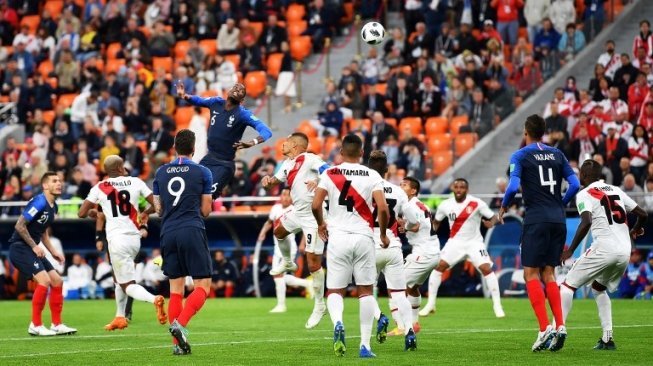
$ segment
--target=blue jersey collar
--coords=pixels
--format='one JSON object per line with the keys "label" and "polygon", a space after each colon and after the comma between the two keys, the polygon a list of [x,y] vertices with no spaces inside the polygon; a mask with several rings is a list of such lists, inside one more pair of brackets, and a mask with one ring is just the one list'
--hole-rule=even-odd
{"label": "blue jersey collar", "polygon": [[188,164],[194,164],[194,162],[190,159],[183,157],[178,157],[172,162],[177,165]]}

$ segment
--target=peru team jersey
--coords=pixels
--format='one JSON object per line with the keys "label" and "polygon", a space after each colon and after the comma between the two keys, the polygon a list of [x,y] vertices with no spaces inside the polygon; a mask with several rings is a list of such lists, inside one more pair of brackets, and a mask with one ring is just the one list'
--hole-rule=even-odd
{"label": "peru team jersey", "polygon": [[314,154],[305,152],[297,156],[293,159],[288,159],[283,162],[282,165],[275,175],[276,179],[287,184],[290,189],[291,197],[296,210],[302,212],[310,212],[314,194],[314,192],[309,192],[307,188],[306,181],[317,180],[319,176],[328,166],[321,158]]}
{"label": "peru team jersey", "polygon": [[468,194],[466,198],[463,202],[458,202],[452,197],[442,202],[438,207],[436,212],[435,219],[440,222],[447,218],[450,226],[450,240],[469,242],[483,242],[483,238],[480,230],[481,218],[491,219],[495,214],[484,201]]}
{"label": "peru team jersey", "polygon": [[327,169],[321,174],[318,187],[327,191],[328,207],[328,231],[333,232],[342,232],[373,236],[374,221],[373,192],[379,191],[383,193],[383,180],[378,173],[360,164],[344,163]]}
{"label": "peru team jersey", "polygon": [[[390,215],[386,232],[390,242],[389,247],[401,247],[402,245],[400,240],[398,237],[398,229],[397,218],[401,216],[411,219],[416,216],[410,214],[411,210],[407,196],[401,188],[383,179],[382,183],[386,202],[387,203]],[[380,229],[378,221],[378,217],[376,207],[373,212],[375,222],[374,223],[374,238],[377,248],[382,248],[380,237]],[[416,222],[412,222],[414,225]]]}
{"label": "peru team jersey", "polygon": [[406,218],[408,222],[415,221],[419,222],[419,227],[418,232],[406,231],[406,236],[409,243],[412,247],[412,253],[425,256],[431,256],[439,254],[440,250],[440,244],[436,234],[432,227],[431,218],[431,213],[428,207],[421,202],[417,197],[414,197],[409,200],[409,204],[412,208],[410,212],[414,215],[412,221],[408,216]]}
{"label": "peru team jersey", "polygon": [[629,254],[631,250],[631,243],[627,218],[627,212],[631,211],[637,206],[636,202],[623,192],[620,188],[601,182],[594,182],[577,194],[576,201],[579,214],[585,212],[589,212],[592,216],[591,231],[593,239],[593,247],[604,252],[619,254]]}
{"label": "peru team jersey", "polygon": [[[272,206],[272,207],[270,211],[268,219],[273,223],[274,227],[276,227],[278,223],[278,221],[285,213],[290,211],[293,209],[293,205],[289,205],[288,207],[284,208],[281,203],[277,203]],[[276,237],[277,236],[272,235],[275,245],[277,245],[278,241]]]}
{"label": "peru team jersey", "polygon": [[106,228],[107,238],[112,238],[119,235],[139,235],[138,208],[139,197],[149,197],[153,193],[141,179],[133,177],[124,176],[124,177],[109,178],[96,184],[89,193],[86,200],[94,204],[99,204],[106,217]]}

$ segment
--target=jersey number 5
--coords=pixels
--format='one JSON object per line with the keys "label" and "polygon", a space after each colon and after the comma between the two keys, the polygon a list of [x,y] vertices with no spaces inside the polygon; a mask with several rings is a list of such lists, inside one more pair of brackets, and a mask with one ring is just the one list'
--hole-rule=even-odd
{"label": "jersey number 5", "polygon": [[547,173],[547,180],[545,180],[543,167],[542,165],[538,165],[539,171],[540,182],[542,186],[549,186],[551,194],[555,194],[555,187],[557,183],[554,176],[552,168],[548,168]]}
{"label": "jersey number 5", "polygon": [[609,224],[612,225],[613,223],[622,224],[626,223],[626,211],[616,202],[620,199],[620,195],[612,195],[608,196],[606,195],[601,198],[600,202],[604,209]]}
{"label": "jersey number 5", "polygon": [[124,216],[129,215],[132,207],[130,203],[130,194],[128,190],[116,191],[115,190],[107,195],[107,197],[111,204],[112,213],[113,217],[117,217],[119,213]]}

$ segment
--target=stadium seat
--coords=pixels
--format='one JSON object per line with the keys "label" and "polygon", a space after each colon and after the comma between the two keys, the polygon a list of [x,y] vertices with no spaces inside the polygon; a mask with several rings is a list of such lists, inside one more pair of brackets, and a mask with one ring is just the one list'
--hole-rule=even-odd
{"label": "stadium seat", "polygon": [[144,25],[142,27],[141,25],[138,29],[145,35],[146,39],[149,39],[151,35],[151,29],[148,27]]}
{"label": "stadium seat", "polygon": [[247,213],[252,211],[252,210],[251,206],[245,205],[241,205],[239,206],[232,206],[230,212],[239,213]]}
{"label": "stadium seat", "polygon": [[113,42],[115,43],[110,43],[107,47],[106,52],[106,56],[107,60],[110,60],[117,59],[119,53],[122,49],[122,45],[118,42]]}
{"label": "stadium seat", "polygon": [[473,148],[478,138],[476,133],[461,133],[456,136],[454,142],[454,151],[456,157],[460,157]]}
{"label": "stadium seat", "polygon": [[446,151],[451,150],[451,135],[447,133],[442,133],[438,134],[429,135],[427,144],[428,148],[428,152],[431,154],[442,151]]}
{"label": "stadium seat", "polygon": [[47,111],[43,111],[42,113],[43,121],[47,123],[51,126],[53,126],[54,121],[56,117],[56,115],[55,111],[51,110]]}
{"label": "stadium seat", "polygon": [[468,124],[468,116],[466,115],[462,115],[460,116],[456,116],[452,118],[450,125],[450,132],[452,135],[454,137],[458,135],[461,126],[469,125]]}
{"label": "stadium seat", "polygon": [[215,39],[207,39],[199,41],[199,45],[204,51],[206,55],[211,56],[215,56],[217,52],[217,43]]}
{"label": "stadium seat", "polygon": [[345,2],[343,5],[343,9],[344,13],[343,17],[339,20],[341,25],[346,25],[351,24],[354,20],[354,6],[353,2]]}
{"label": "stadium seat", "polygon": [[257,98],[261,96],[265,91],[267,84],[267,77],[265,71],[250,71],[245,75],[244,84],[246,88],[247,95],[253,98]]}
{"label": "stadium seat", "polygon": [[64,1],[62,0],[47,0],[43,6],[43,10],[48,10],[51,16],[55,21],[58,20],[62,12],[64,5]]}
{"label": "stadium seat", "polygon": [[159,68],[163,68],[166,72],[171,73],[173,69],[173,64],[174,66],[173,59],[170,57],[152,57],[152,65],[154,70],[155,70]]}
{"label": "stadium seat", "polygon": [[396,130],[398,126],[397,127],[397,122],[396,118],[385,118],[384,121],[388,124],[392,126]]}
{"label": "stadium seat", "polygon": [[299,20],[303,19],[306,13],[305,7],[302,5],[296,4],[292,4],[290,5],[289,5],[286,11],[285,16],[287,21]]}
{"label": "stadium seat", "polygon": [[138,146],[143,153],[143,154],[147,154],[148,148],[148,142],[146,141],[140,140],[135,142],[136,146]]}
{"label": "stadium seat", "polygon": [[85,65],[83,66],[89,66],[94,64],[98,71],[102,72],[100,73],[104,72],[105,64],[104,60],[98,57],[94,58],[92,58],[86,61]]}
{"label": "stadium seat", "polygon": [[285,143],[286,138],[281,138],[275,141],[275,159],[278,161],[280,161],[284,159],[284,157],[282,152],[282,148],[284,141]]}
{"label": "stadium seat", "polygon": [[372,123],[370,119],[346,119],[343,124],[343,128],[346,124],[347,131],[346,132],[348,133],[352,131],[362,130],[367,131],[371,131],[371,129]]}
{"label": "stadium seat", "polygon": [[453,152],[449,150],[450,151],[443,151],[432,154],[433,168],[433,173],[437,175],[437,176],[441,175],[448,170],[451,166],[453,162]]}
{"label": "stadium seat", "polygon": [[49,77],[50,73],[55,71],[54,70],[54,66],[52,62],[48,59],[44,59],[38,66],[38,71],[41,75],[44,79],[45,78]]}
{"label": "stadium seat", "polygon": [[108,73],[118,73],[121,67],[126,65],[126,60],[124,59],[108,59],[105,66],[105,71]]}
{"label": "stadium seat", "polygon": [[296,132],[300,132],[305,134],[308,138],[313,138],[317,137],[318,134],[315,128],[307,121],[309,120],[302,120],[295,130]]}
{"label": "stadium seat", "polygon": [[333,150],[337,145],[338,137],[329,135],[324,140],[323,149],[325,156],[328,156]]}
{"label": "stadium seat", "polygon": [[308,151],[318,155],[322,153],[322,147],[323,143],[321,138],[317,137],[315,138],[309,138],[309,142]]}
{"label": "stadium seat", "polygon": [[258,206],[253,206],[254,211],[255,211],[258,213],[269,213],[271,210],[273,206],[274,205],[256,205]]}
{"label": "stadium seat", "polygon": [[387,93],[387,83],[377,83],[376,86],[376,92],[381,95],[385,96]]}
{"label": "stadium seat", "polygon": [[70,107],[72,104],[77,95],[78,94],[74,94],[70,93],[72,94],[63,94],[59,96],[57,103],[58,105],[62,105],[66,107]]}
{"label": "stadium seat", "polygon": [[40,16],[38,15],[27,15],[22,18],[20,22],[21,27],[25,25],[29,26],[29,34],[33,34],[32,35],[36,34],[40,24]]}
{"label": "stadium seat", "polygon": [[303,20],[296,20],[294,21],[289,21],[286,28],[287,29],[288,37],[292,38],[293,37],[301,36],[304,31],[306,31],[307,27],[307,22]]}
{"label": "stadium seat", "polygon": [[410,65],[405,65],[401,67],[401,72],[407,75],[411,75],[412,73],[412,69]]}
{"label": "stadium seat", "polygon": [[249,22],[249,26],[254,30],[257,40],[258,38],[262,34],[264,27],[264,23],[262,22]]}
{"label": "stadium seat", "polygon": [[231,54],[229,55],[225,55],[225,60],[230,61],[235,67],[236,71],[240,70],[239,69],[240,61],[240,55],[238,54]]}
{"label": "stadium seat", "polygon": [[311,54],[312,50],[312,42],[310,36],[298,36],[290,38],[290,52],[293,59],[297,61],[302,61]]}
{"label": "stadium seat", "polygon": [[183,59],[187,53],[190,47],[189,43],[190,42],[186,40],[176,41],[174,48],[174,55],[176,59]]}
{"label": "stadium seat", "polygon": [[445,133],[448,131],[448,127],[449,123],[446,117],[430,117],[426,120],[425,127],[426,135],[429,136]]}
{"label": "stadium seat", "polygon": [[422,131],[422,122],[420,117],[405,117],[401,119],[399,126],[399,134],[402,135],[404,130],[407,126],[410,127],[411,133],[415,136],[419,135]]}
{"label": "stadium seat", "polygon": [[279,74],[281,70],[283,55],[283,53],[273,53],[268,55],[267,60],[267,75],[277,80]]}
{"label": "stadium seat", "polygon": [[189,106],[184,107],[177,107],[175,113],[175,123],[177,131],[182,130],[180,129],[188,128],[190,121],[193,116],[194,112],[194,108]]}

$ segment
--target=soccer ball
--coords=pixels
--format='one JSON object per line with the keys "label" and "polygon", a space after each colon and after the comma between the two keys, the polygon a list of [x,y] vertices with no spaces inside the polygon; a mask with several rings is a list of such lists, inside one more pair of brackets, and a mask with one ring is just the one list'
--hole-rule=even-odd
{"label": "soccer ball", "polygon": [[372,21],[365,24],[361,31],[361,36],[364,42],[370,45],[377,45],[381,43],[384,39],[385,35],[385,31],[384,27],[380,23]]}

